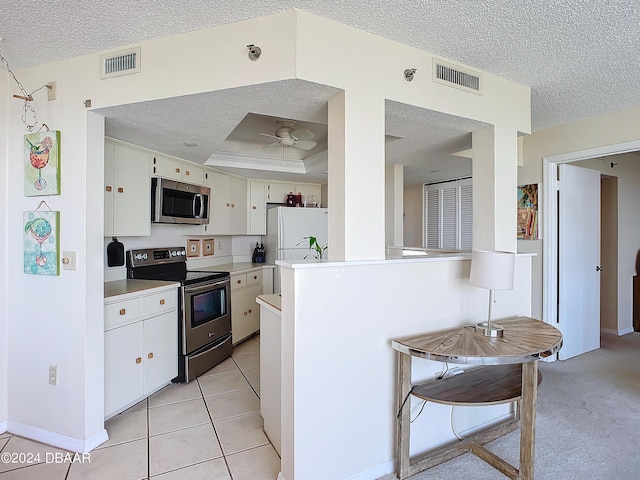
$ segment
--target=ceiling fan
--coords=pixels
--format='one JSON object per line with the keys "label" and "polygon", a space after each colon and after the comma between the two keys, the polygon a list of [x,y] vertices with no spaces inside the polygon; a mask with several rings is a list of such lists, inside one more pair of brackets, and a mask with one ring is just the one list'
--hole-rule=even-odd
{"label": "ceiling fan", "polygon": [[274,135],[263,133],[258,134],[276,139],[278,141],[264,146],[265,148],[274,146],[293,147],[298,149],[307,151],[313,149],[317,144],[317,142],[310,140],[315,136],[312,132],[304,128],[296,128],[296,122],[292,120],[287,120],[281,119],[276,121],[277,127]]}

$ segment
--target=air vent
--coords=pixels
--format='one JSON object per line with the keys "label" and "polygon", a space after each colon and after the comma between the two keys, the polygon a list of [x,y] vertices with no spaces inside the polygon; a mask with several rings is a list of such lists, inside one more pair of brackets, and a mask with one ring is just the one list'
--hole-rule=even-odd
{"label": "air vent", "polygon": [[140,73],[140,47],[136,47],[134,48],[101,56],[101,79],[105,79],[125,75],[136,73]]}
{"label": "air vent", "polygon": [[479,73],[469,70],[463,70],[456,66],[434,59],[433,67],[433,79],[435,82],[461,89],[475,94],[482,95],[482,78]]}

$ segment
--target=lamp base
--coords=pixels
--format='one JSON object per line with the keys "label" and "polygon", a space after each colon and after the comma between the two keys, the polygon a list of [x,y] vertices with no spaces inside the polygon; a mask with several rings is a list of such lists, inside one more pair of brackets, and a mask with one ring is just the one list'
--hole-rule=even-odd
{"label": "lamp base", "polygon": [[497,324],[490,323],[486,322],[482,322],[475,325],[475,329],[476,333],[482,334],[482,335],[490,337],[502,337],[504,331],[503,327]]}

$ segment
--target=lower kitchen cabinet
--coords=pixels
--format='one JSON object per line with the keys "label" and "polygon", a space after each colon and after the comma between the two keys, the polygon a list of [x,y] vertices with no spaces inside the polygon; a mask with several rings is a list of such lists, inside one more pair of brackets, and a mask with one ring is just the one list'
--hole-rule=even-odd
{"label": "lower kitchen cabinet", "polygon": [[118,300],[117,296],[105,300],[105,372],[104,376],[105,404],[105,419],[111,417],[148,396],[169,383],[178,374],[178,342],[177,291],[175,286],[168,291],[150,294],[129,295],[123,300]]}
{"label": "lower kitchen cabinet", "polygon": [[261,268],[256,270],[245,273],[231,275],[231,309],[232,331],[232,341],[234,346],[260,330],[260,314],[259,307],[256,301],[257,296],[263,294],[263,272]]}

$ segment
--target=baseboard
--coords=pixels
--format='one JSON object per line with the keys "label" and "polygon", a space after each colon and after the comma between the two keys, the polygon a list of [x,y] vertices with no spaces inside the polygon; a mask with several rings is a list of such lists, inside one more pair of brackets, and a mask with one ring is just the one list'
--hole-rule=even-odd
{"label": "baseboard", "polygon": [[372,468],[349,477],[345,477],[346,480],[365,480],[380,479],[394,472],[395,472],[395,461],[392,460],[390,461]]}
{"label": "baseboard", "polygon": [[628,327],[626,328],[621,330],[617,330],[602,328],[599,330],[603,333],[612,335],[617,336],[622,336],[631,333],[635,332],[634,331],[633,327]]}
{"label": "baseboard", "polygon": [[278,480],[286,480],[284,476],[283,477],[282,472],[279,472],[277,479]]}
{"label": "baseboard", "polygon": [[0,422],[0,434],[7,432],[8,426],[8,421],[5,420],[5,421]]}
{"label": "baseboard", "polygon": [[6,431],[16,435],[69,451],[80,453],[85,453],[89,452],[109,439],[106,429],[102,429],[99,433],[88,439],[84,440],[59,434],[35,427],[22,424],[16,422],[8,421],[6,427]]}

